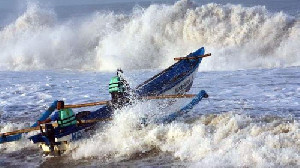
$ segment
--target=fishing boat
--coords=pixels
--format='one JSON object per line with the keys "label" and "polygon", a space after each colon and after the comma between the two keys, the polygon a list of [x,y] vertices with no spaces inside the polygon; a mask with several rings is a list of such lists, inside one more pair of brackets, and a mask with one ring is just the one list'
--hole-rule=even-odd
{"label": "fishing boat", "polygon": [[[192,101],[181,109],[162,118],[159,122],[168,123],[173,121],[178,117],[186,113],[191,109],[204,97],[208,96],[205,91],[200,91],[197,95],[186,94],[190,89],[203,57],[211,56],[208,54],[204,54],[205,52],[203,47],[185,57],[174,58],[177,62],[168,68],[142,83],[132,90],[135,98],[142,99],[152,99],[175,98],[193,98]],[[109,101],[101,101],[103,102],[98,102],[75,105],[66,105],[65,108],[76,108],[97,105],[104,105],[97,110],[89,112],[89,111],[82,112],[77,114],[76,117],[79,123],[62,129],[54,124],[47,124],[44,126],[38,126],[38,123],[33,124],[32,128],[24,129],[7,133],[2,133],[0,139],[0,143],[15,141],[21,138],[23,133],[29,132],[33,130],[40,130],[40,133],[34,135],[29,138],[32,142],[40,146],[46,154],[53,152],[59,155],[67,149],[70,142],[75,141],[79,139],[88,137],[91,134],[86,130],[92,130],[97,123],[111,120],[113,117],[113,113],[114,109],[109,105]],[[44,120],[49,117],[56,108],[58,101],[54,101],[38,120]]]}

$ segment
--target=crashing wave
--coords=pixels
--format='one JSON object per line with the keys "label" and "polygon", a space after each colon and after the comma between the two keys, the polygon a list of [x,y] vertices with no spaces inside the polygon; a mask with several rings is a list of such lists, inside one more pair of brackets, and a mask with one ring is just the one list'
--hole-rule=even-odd
{"label": "crashing wave", "polygon": [[201,66],[201,70],[230,70],[254,68],[264,68],[300,66],[299,44],[300,40],[300,23],[293,17],[282,12],[272,13],[262,6],[246,7],[239,5],[222,5],[214,3],[199,5],[187,0],[180,0],[173,5],[153,4],[146,8],[136,7],[128,14],[116,14],[112,12],[99,12],[78,20],[72,19],[65,21],[59,22],[53,10],[42,9],[36,4],[29,4],[27,10],[14,22],[4,27],[0,32],[0,70],[25,70],[58,69],[95,70],[104,71],[114,70],[119,67],[126,69],[163,68],[173,63],[173,57],[183,56],[204,45],[208,52],[212,53],[213,57],[206,59]]}

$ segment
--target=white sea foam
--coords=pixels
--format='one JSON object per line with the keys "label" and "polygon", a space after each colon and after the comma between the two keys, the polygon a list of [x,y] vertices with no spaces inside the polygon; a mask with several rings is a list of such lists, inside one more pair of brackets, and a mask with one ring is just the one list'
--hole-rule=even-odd
{"label": "white sea foam", "polygon": [[[0,144],[0,147],[1,153],[5,153],[5,152],[9,153],[14,151],[18,151],[25,148],[37,148],[36,145],[35,145],[28,140],[29,136],[37,132],[31,132],[33,133],[24,134],[22,135],[22,139],[18,141],[6,143]],[[16,130],[25,128],[30,126],[30,123],[0,123],[0,131],[1,133],[6,132],[14,131]]]}
{"label": "white sea foam", "polygon": [[[100,159],[108,160],[113,159],[113,161],[133,158],[137,154],[141,154],[149,152],[154,149],[163,152],[171,153],[175,158],[192,162],[192,167],[235,166],[253,166],[266,167],[278,165],[299,165],[300,145],[298,140],[300,136],[299,130],[300,126],[298,122],[285,122],[279,118],[270,118],[256,119],[241,115],[235,114],[230,112],[217,115],[207,115],[197,119],[192,123],[182,123],[178,122],[167,125],[161,125],[151,124],[144,128],[139,124],[141,113],[137,113],[136,107],[133,111],[127,109],[116,115],[113,123],[90,139],[79,143],[79,147],[72,153],[74,159],[96,157]],[[145,105],[142,111],[145,111]]]}
{"label": "white sea foam", "polygon": [[[163,125],[150,124],[146,127],[140,126],[141,118],[147,116],[151,120],[159,118],[184,106],[191,99],[181,99],[173,105],[165,104],[162,110],[157,103],[163,104],[163,101],[149,101],[129,107],[121,111],[117,111],[114,120],[99,128],[94,137],[74,143],[72,142],[74,149],[67,153],[61,159],[67,162],[57,164],[69,164],[75,162],[79,166],[84,166],[87,162],[96,165],[104,165],[103,160],[119,164],[133,165],[140,164],[153,166],[153,161],[159,164],[167,162],[166,166],[171,166],[177,163],[185,166],[204,167],[213,167],[231,166],[249,167],[253,165],[258,167],[285,166],[295,166],[299,165],[300,146],[299,141],[299,108],[300,90],[299,79],[300,75],[299,67],[286,68],[219,72],[198,72],[190,93],[198,93],[200,89],[205,89],[210,97],[201,101],[192,111],[177,120],[176,123]],[[105,100],[111,100],[107,88],[107,84],[113,73],[100,73],[63,71],[59,72],[47,71],[34,71],[30,72],[0,72],[0,132],[26,128],[38,119],[55,99],[63,99],[68,104],[75,104]],[[28,155],[40,165],[41,151],[27,139],[29,135],[18,142],[0,144],[0,163],[3,157],[8,157],[12,163],[19,163],[23,166],[25,161],[17,158]],[[157,69],[148,71],[125,71],[126,79],[140,83],[157,73]],[[85,108],[92,111],[99,108],[99,106]],[[75,113],[86,109],[74,109]],[[24,126],[25,122],[33,122]],[[53,160],[45,160],[52,164]],[[30,135],[37,134],[37,130]]]}
{"label": "white sea foam", "polygon": [[173,63],[173,57],[184,56],[202,46],[206,46],[206,51],[213,54],[212,58],[207,58],[201,66],[202,70],[229,70],[253,68],[265,68],[278,67],[299,66],[300,23],[295,21],[295,18],[284,13],[270,13],[264,6],[246,7],[235,5],[204,4],[199,6],[188,0],[183,0],[171,5],[152,5],[146,8],[135,7],[130,14],[116,14],[112,12],[95,13],[89,16],[77,20],[73,19],[61,22],[57,21],[55,13],[51,10],[41,8],[36,4],[29,4],[25,13],[14,22],[4,27],[0,32],[0,66],[1,70],[56,69],[107,70],[114,70],[119,67],[130,69],[153,68],[163,68]]}

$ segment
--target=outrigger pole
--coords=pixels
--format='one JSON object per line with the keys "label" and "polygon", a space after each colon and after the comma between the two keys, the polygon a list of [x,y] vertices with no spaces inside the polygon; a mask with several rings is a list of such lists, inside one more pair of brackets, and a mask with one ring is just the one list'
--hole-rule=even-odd
{"label": "outrigger pole", "polygon": [[187,57],[178,57],[174,58],[175,61],[184,60],[192,60],[202,58],[211,56],[211,53],[207,53],[209,54],[199,55],[201,56]]}
{"label": "outrigger pole", "polygon": [[91,106],[104,105],[108,104],[110,102],[108,101],[101,101],[97,102],[94,102],[81,104],[69,105],[64,105],[64,108],[78,108]]}
{"label": "outrigger pole", "polygon": [[[168,123],[173,121],[178,117],[186,113],[204,97],[208,97],[205,91],[200,91],[202,92],[196,95],[195,94],[175,95],[169,95],[151,96],[141,97],[137,99],[143,99],[147,100],[156,99],[178,98],[194,98],[191,103],[186,106],[182,109],[164,118],[163,121],[164,123]],[[6,142],[16,141],[22,138],[22,133],[27,133],[32,131],[39,130],[40,128],[36,122],[30,127],[32,128],[27,128],[5,133],[0,133],[0,144]],[[105,105],[109,103],[111,101],[101,101],[97,102],[94,102],[81,104],[69,105],[65,105],[65,108],[77,108],[84,107],[101,105]],[[56,108],[56,105],[57,101],[54,101],[51,105],[43,114],[40,118],[39,120],[44,120],[49,117]],[[206,57],[211,56],[211,53],[206,54],[197,56],[181,57],[174,58],[174,60],[178,61],[183,60],[194,60]],[[113,118],[105,118],[105,119],[83,120],[79,121],[79,124],[84,124],[97,122],[102,121],[108,121],[112,119]],[[163,71],[152,78],[148,80],[148,81],[160,75]],[[53,124],[54,127],[57,127],[57,124]],[[169,70],[172,66],[168,68]]]}
{"label": "outrigger pole", "polygon": [[[196,94],[186,94],[182,95],[167,95],[151,96],[147,96],[139,98],[140,99],[144,99],[148,100],[155,99],[161,99],[178,98],[192,98],[196,96]],[[108,101],[101,101],[97,102],[93,102],[81,104],[68,105],[64,105],[65,108],[78,108],[91,106],[104,105],[108,104],[110,102]]]}
{"label": "outrigger pole", "polygon": [[[9,132],[3,133],[0,134],[0,138],[5,138],[6,136],[10,136],[23,133],[28,133],[28,132],[40,130],[40,126],[36,126],[38,127],[33,127],[17,130]],[[111,118],[106,118],[104,119],[99,119],[85,120],[81,120],[76,123],[78,124],[87,124],[103,121],[109,121],[113,119]],[[54,127],[58,127],[58,124],[56,123],[52,123],[53,128]],[[45,126],[42,126],[43,129],[45,129]]]}
{"label": "outrigger pole", "polygon": [[[19,139],[21,138],[21,134],[23,133],[27,133],[33,131],[40,130],[40,126],[33,126],[33,127],[22,129],[4,133],[0,133],[0,144],[6,142],[10,142],[6,140],[8,139],[6,138],[11,139],[12,137],[13,136],[20,135]],[[196,94],[185,94],[183,95],[169,95],[151,96],[142,97],[139,99],[144,99],[148,100],[155,99],[159,99],[178,98],[192,98],[196,96]],[[82,104],[68,105],[63,106],[66,108],[77,108],[90,106],[105,105],[109,103],[109,101],[101,101],[97,102],[94,102]],[[113,119],[111,118],[106,118],[104,119],[97,119],[85,120],[81,120],[77,123],[80,124],[87,124],[104,121],[109,121]],[[50,111],[49,113],[50,115],[52,111],[54,111],[53,105],[51,105],[51,110],[47,109]],[[56,123],[52,123],[53,127],[58,127],[58,124]],[[46,120],[45,116],[42,118],[45,118]],[[48,114],[47,117],[49,116]],[[44,125],[43,128],[44,130]]]}

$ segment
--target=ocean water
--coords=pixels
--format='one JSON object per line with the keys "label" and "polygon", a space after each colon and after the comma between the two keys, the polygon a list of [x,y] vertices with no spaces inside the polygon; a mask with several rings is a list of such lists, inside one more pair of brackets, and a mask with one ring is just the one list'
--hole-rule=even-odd
{"label": "ocean water", "polygon": [[[72,144],[72,150],[61,157],[43,157],[38,147],[31,143],[24,137],[22,141],[0,145],[0,167],[100,167],[104,166],[145,167],[294,167],[300,166],[300,53],[300,24],[299,17],[300,2],[296,0],[268,0],[260,1],[254,0],[243,2],[234,0],[196,1],[131,1],[19,1],[0,1],[0,132],[8,131],[27,127],[56,99],[61,99],[70,104],[98,101],[111,99],[107,88],[110,77],[114,75],[117,68],[122,68],[125,72],[125,77],[133,87],[144,81],[175,62],[172,58],[186,55],[203,46],[213,56],[203,59],[190,93],[196,93],[203,89],[211,96],[200,102],[191,112],[169,125],[149,124],[146,128],[140,125],[139,118],[146,116],[153,118],[158,118],[185,105],[189,99],[179,99],[170,107],[166,101],[150,101],[137,104],[116,112],[113,121],[98,128],[94,136]],[[87,110],[98,109],[94,107]]]}

